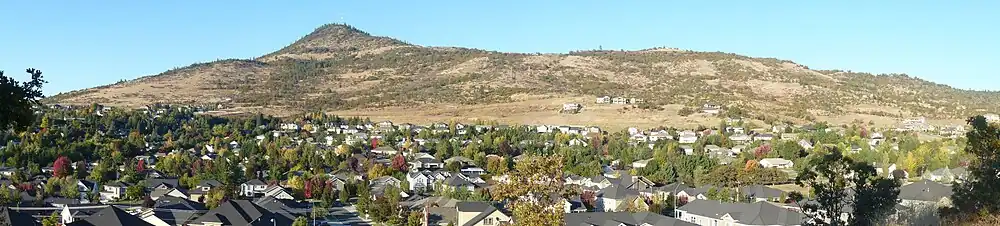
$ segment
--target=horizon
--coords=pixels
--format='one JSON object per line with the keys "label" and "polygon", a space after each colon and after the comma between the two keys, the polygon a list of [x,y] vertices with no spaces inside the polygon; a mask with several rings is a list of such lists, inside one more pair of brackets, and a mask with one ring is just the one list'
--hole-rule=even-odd
{"label": "horizon", "polygon": [[[22,70],[30,67],[42,70],[49,83],[42,89],[47,96],[158,74],[167,70],[220,59],[252,59],[278,50],[325,24],[346,24],[375,36],[383,36],[422,46],[474,48],[493,51],[521,53],[564,53],[581,50],[638,50],[663,47],[704,52],[727,52],[751,57],[787,60],[816,69],[855,71],[876,74],[903,74],[964,90],[999,91],[999,83],[980,80],[997,75],[986,67],[992,53],[999,51],[1000,32],[981,28],[1000,20],[1000,15],[989,14],[987,9],[1000,7],[999,3],[920,4],[902,1],[866,2],[858,1],[797,3],[793,4],[729,2],[724,4],[706,3],[635,2],[631,3],[575,2],[569,6],[555,2],[535,3],[517,0],[506,4],[447,1],[428,3],[395,2],[391,4],[359,2],[316,2],[294,5],[266,2],[231,4],[220,2],[201,3],[195,10],[188,6],[196,2],[140,3],[122,2],[115,7],[78,3],[0,3],[0,8],[14,9],[35,8],[46,9],[41,15],[38,10],[17,10],[0,14],[32,23],[0,23],[0,49],[9,50],[0,57],[0,70],[20,81],[28,77]],[[831,18],[845,15],[852,18]]]}

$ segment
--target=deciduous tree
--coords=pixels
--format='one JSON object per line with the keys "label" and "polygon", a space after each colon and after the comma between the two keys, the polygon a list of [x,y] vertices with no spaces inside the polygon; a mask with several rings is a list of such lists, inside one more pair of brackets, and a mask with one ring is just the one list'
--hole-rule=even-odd
{"label": "deciduous tree", "polygon": [[557,195],[555,191],[563,191],[563,161],[561,155],[553,155],[548,157],[530,156],[520,161],[515,165],[515,169],[507,174],[507,178],[496,185],[492,191],[492,195],[495,201],[507,203],[509,209],[513,210],[514,217],[519,225],[559,225],[563,223],[562,203],[553,201],[553,196]]}
{"label": "deciduous tree", "polygon": [[[856,161],[842,155],[841,151],[833,149],[820,158],[812,159],[809,165],[813,166],[800,172],[796,180],[797,185],[810,187],[812,193],[815,197],[815,202],[805,204],[802,208],[804,213],[812,220],[806,224],[831,225],[883,225],[897,202],[899,191],[900,182],[898,181],[878,176],[874,168],[866,163]],[[791,198],[802,201],[803,195],[799,193],[793,193]],[[845,212],[845,207],[851,207],[852,212]],[[846,219],[841,218],[841,214],[848,214]]]}
{"label": "deciduous tree", "polygon": [[0,110],[0,130],[12,128],[19,132],[27,129],[35,118],[33,107],[39,105],[38,99],[45,98],[41,91],[41,87],[46,81],[42,79],[42,71],[30,68],[25,71],[31,75],[31,80],[24,82],[17,82],[11,77],[4,76],[2,71],[0,71],[0,106],[4,106]]}

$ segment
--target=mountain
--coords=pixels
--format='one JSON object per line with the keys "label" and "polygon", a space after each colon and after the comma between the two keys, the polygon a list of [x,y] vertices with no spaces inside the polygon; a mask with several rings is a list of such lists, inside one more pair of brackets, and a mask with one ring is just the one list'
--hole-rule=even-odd
{"label": "mountain", "polygon": [[[814,70],[787,60],[751,57],[719,52],[702,52],[663,48],[628,51],[593,50],[556,54],[508,53],[457,47],[425,47],[390,38],[374,36],[348,25],[332,24],[323,26],[286,47],[255,59],[234,59],[200,63],[129,81],[60,94],[45,100],[50,103],[83,105],[93,103],[121,106],[137,106],[152,103],[172,103],[223,106],[225,111],[238,112],[260,111],[280,115],[322,110],[336,113],[407,119],[494,119],[531,123],[552,123],[545,120],[584,124],[665,123],[679,117],[681,122],[694,121],[716,123],[719,119],[680,117],[677,112],[684,108],[696,109],[706,103],[716,103],[747,116],[766,121],[778,120],[789,121],[881,118],[887,120],[918,116],[934,119],[961,119],[969,115],[1000,111],[1000,93],[957,89],[902,74],[882,75],[836,70]],[[634,107],[593,104],[595,97],[603,95],[642,98],[646,103]],[[576,115],[558,115],[562,102],[578,102],[585,105],[584,113]]]}

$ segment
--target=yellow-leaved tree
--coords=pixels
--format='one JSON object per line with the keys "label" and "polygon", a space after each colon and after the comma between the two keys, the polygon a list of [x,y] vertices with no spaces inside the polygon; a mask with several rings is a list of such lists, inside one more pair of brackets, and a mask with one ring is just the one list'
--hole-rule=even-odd
{"label": "yellow-leaved tree", "polygon": [[500,179],[492,191],[493,200],[507,203],[507,208],[513,211],[516,225],[540,226],[545,225],[562,225],[564,217],[560,192],[563,191],[563,161],[561,155],[546,156],[531,156],[523,159],[516,163],[513,171],[506,173],[506,179]]}

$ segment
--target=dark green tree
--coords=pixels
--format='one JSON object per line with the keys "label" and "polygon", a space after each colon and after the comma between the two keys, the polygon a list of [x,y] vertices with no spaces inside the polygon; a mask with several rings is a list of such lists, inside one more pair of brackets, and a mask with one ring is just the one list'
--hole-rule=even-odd
{"label": "dark green tree", "polygon": [[30,68],[25,71],[31,75],[31,80],[24,82],[17,82],[11,77],[4,76],[2,71],[0,71],[0,106],[4,106],[0,110],[0,130],[10,128],[20,131],[27,129],[32,123],[35,118],[33,107],[39,104],[38,100],[45,97],[41,91],[41,87],[46,81],[42,79],[42,71]]}
{"label": "dark green tree", "polygon": [[991,124],[982,116],[969,118],[968,122],[973,128],[966,133],[967,144],[965,152],[975,156],[968,165],[969,174],[963,183],[956,184],[953,189],[953,209],[945,209],[944,213],[946,218],[955,218],[978,217],[975,215],[995,215],[1000,213],[1000,189],[1000,179],[996,175],[1000,174],[1000,128],[995,124]]}
{"label": "dark green tree", "polygon": [[[804,213],[810,218],[803,224],[810,225],[883,225],[896,204],[899,191],[900,182],[898,181],[878,176],[873,166],[863,162],[856,162],[850,158],[843,156],[840,151],[830,147],[821,158],[811,159],[809,168],[802,170],[796,179],[796,185],[811,187],[815,200],[808,202],[802,206]],[[803,201],[803,195],[793,191],[792,198],[799,201]],[[846,207],[851,207],[852,211],[848,212],[844,211]],[[842,220],[841,215],[847,213],[847,218]]]}

